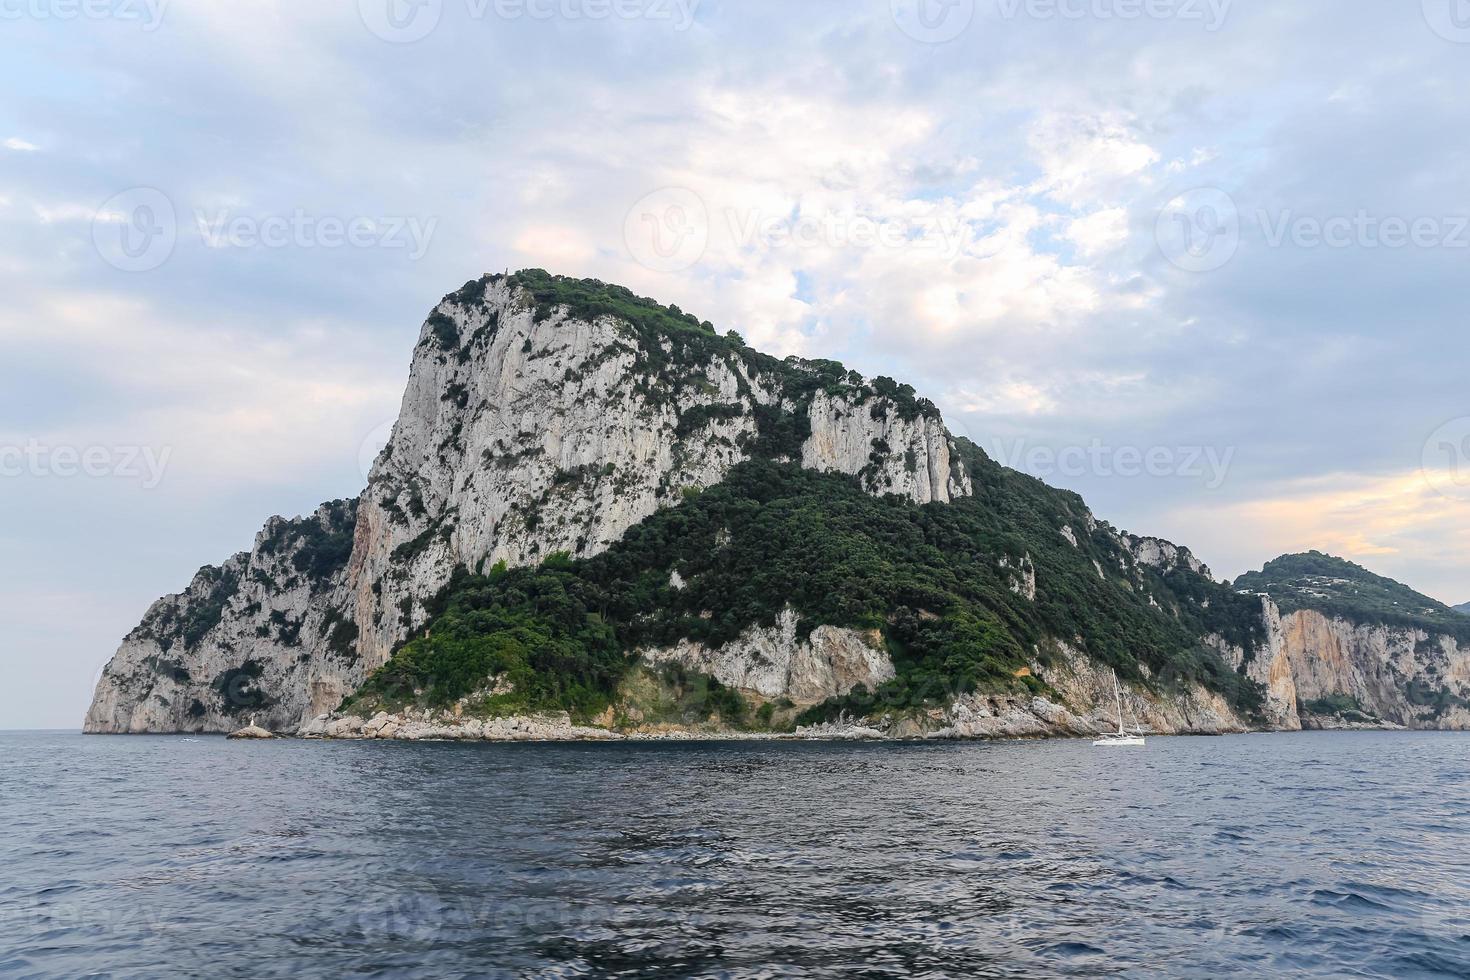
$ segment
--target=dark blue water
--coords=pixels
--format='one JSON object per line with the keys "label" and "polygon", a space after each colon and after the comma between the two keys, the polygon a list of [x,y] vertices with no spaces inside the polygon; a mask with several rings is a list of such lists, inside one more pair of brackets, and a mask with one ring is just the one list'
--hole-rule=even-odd
{"label": "dark blue water", "polygon": [[150,977],[760,975],[847,976],[1339,975],[1470,976],[1470,735],[1361,733],[1153,739],[1143,752],[1094,750],[1088,743],[485,745],[302,742],[234,743],[208,738],[0,734],[0,975]]}

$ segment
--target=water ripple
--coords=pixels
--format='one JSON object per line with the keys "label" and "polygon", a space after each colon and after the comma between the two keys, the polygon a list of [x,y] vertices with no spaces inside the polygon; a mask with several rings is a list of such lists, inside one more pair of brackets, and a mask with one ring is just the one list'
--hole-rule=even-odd
{"label": "water ripple", "polygon": [[309,974],[473,976],[1036,977],[1260,975],[1470,976],[1470,786],[1466,735],[1354,733],[1151,740],[1145,753],[1103,756],[1085,742],[893,745],[686,743],[622,745],[428,745],[0,735],[0,975],[29,977],[197,975],[264,978]]}

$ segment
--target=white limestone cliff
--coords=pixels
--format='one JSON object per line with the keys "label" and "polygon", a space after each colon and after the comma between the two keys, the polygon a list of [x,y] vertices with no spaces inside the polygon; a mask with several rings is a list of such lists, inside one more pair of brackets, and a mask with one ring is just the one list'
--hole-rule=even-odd
{"label": "white limestone cliff", "polygon": [[645,662],[655,665],[671,663],[711,676],[726,686],[767,699],[787,698],[798,706],[807,707],[849,692],[860,685],[871,691],[897,675],[879,634],[819,625],[806,638],[798,637],[798,616],[788,606],[774,627],[752,627],[732,642],[713,648],[686,639],[671,647],[639,651]]}
{"label": "white limestone cliff", "polygon": [[1266,642],[1249,652],[1217,635],[1206,637],[1205,642],[1221,653],[1227,664],[1241,672],[1250,680],[1260,685],[1264,693],[1262,715],[1272,729],[1293,731],[1301,729],[1297,691],[1291,663],[1286,652],[1282,621],[1278,607],[1269,598],[1261,597],[1261,620]]}
{"label": "white limestone cliff", "polygon": [[1186,569],[1192,573],[1213,580],[1213,574],[1207,566],[1192,554],[1188,548],[1176,545],[1161,538],[1124,534],[1119,537],[1125,547],[1139,563],[1166,572],[1181,568]]}
{"label": "white limestone cliff", "polygon": [[[527,293],[504,277],[486,277],[441,300],[421,329],[398,421],[352,510],[350,555],[309,581],[290,567],[293,551],[272,552],[273,529],[298,525],[274,517],[249,551],[198,577],[186,592],[160,600],[122,646],[101,677],[84,726],[88,732],[229,731],[249,709],[274,730],[291,730],[342,702],[426,617],[424,603],[441,590],[456,569],[529,564],[561,550],[582,558],[602,551],[656,510],[678,503],[686,489],[710,486],[757,450],[763,418],[802,415],[809,433],[791,455],[809,467],[855,475],[874,493],[898,493],[920,503],[947,502],[971,492],[970,481],[936,412],[865,389],[800,396],[791,383],[817,370],[798,361],[778,362],[733,344],[711,345],[691,359],[670,338],[653,338],[612,317],[575,318],[564,309],[538,309]],[[185,641],[187,622],[199,633]]]}
{"label": "white limestone cliff", "polygon": [[352,627],[340,604],[340,566],[352,539],[356,502],[342,501],[322,506],[313,516],[293,522],[274,517],[256,537],[252,550],[233,556],[221,566],[202,568],[184,592],[159,599],[125,640],[100,677],[83,728],[89,732],[228,732],[255,716],[262,727],[290,731],[300,719],[337,706],[361,672],[352,639]]}
{"label": "white limestone cliff", "polygon": [[[655,512],[723,479],[733,466],[757,454],[776,455],[812,469],[853,475],[870,493],[900,495],[920,504],[951,503],[976,489],[936,411],[901,385],[871,383],[828,362],[778,361],[709,335],[692,344],[606,316],[541,306],[512,279],[488,276],[441,300],[421,329],[398,422],[357,500],[335,502],[300,520],[270,519],[249,550],[199,572],[184,591],[155,602],[101,674],[84,727],[89,732],[232,731],[251,718],[273,731],[367,732],[371,719],[332,719],[330,713],[428,617],[425,606],[460,568],[534,564],[553,552],[595,556]],[[1453,637],[1351,623],[1306,610],[1284,617],[1265,599],[1258,642],[1250,652],[1217,636],[1201,638],[1264,692],[1263,723],[1279,730],[1327,724],[1305,706],[1335,696],[1351,698],[1373,720],[1411,727],[1470,728],[1470,657]],[[880,637],[826,625],[800,637],[790,611],[772,627],[754,627],[718,649],[687,641],[641,653],[650,665],[675,663],[760,698],[810,705],[862,686],[872,691],[895,674]],[[959,694],[925,723],[910,717],[887,734],[1088,734],[1097,730],[1106,691],[1097,666],[1060,636],[1060,657],[1034,669],[1056,698]],[[1195,688],[1167,696],[1138,687],[1137,713],[1158,731],[1227,731],[1249,726],[1217,695]],[[1212,577],[1190,550],[1156,538],[1117,535],[1119,569],[1136,589],[1146,585],[1145,571]],[[1033,603],[1046,589],[1045,570],[1028,554],[997,557],[1012,592]],[[567,724],[533,721],[480,726],[480,737],[540,737],[526,732],[569,732]],[[1100,529],[1084,508],[1070,512],[1059,538],[1077,549]],[[371,731],[426,733],[445,729],[441,719],[388,719]]]}
{"label": "white limestone cliff", "polygon": [[[1310,609],[1296,611],[1282,618],[1282,650],[1289,663],[1299,703],[1304,706],[1337,695],[1352,698],[1369,717],[1410,728],[1470,730],[1470,650],[1461,646],[1455,637],[1404,627],[1357,623]],[[1306,714],[1303,721],[1310,727],[1321,727],[1331,721]]]}

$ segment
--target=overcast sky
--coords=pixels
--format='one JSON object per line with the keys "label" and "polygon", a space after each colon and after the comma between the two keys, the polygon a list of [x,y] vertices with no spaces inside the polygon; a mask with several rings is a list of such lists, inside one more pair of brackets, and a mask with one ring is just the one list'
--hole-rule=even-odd
{"label": "overcast sky", "polygon": [[1283,552],[1316,548],[1347,556],[1449,602],[1470,600],[1470,387],[1465,383],[1470,315],[1470,7],[1462,0],[781,0],[251,0],[0,0],[0,503],[0,727],[78,727],[98,671],[155,597],[183,588],[197,568],[248,547],[264,519],[358,493],[369,457],[395,415],[418,325],[437,298],[480,273],[529,266],[614,281],[696,313],[774,353],[827,357],[909,381],[940,404],[951,426],[1005,462],[1082,492],[1104,520],[1188,544],[1221,575],[1233,576]]}

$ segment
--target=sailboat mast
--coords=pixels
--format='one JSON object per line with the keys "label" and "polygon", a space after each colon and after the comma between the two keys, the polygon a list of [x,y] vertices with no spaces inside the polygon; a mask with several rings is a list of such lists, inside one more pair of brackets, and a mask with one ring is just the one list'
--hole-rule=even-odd
{"label": "sailboat mast", "polygon": [[1113,676],[1115,687],[1115,697],[1117,706],[1118,718],[1118,731],[1120,735],[1125,734],[1122,709],[1121,706],[1121,696],[1119,684],[1114,670]]}

